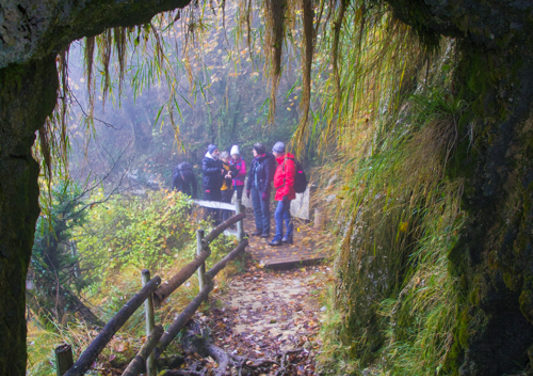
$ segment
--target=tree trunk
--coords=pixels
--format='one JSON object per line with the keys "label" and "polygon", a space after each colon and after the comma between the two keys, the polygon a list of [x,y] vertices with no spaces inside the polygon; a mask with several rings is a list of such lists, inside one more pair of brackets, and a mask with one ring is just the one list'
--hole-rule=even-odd
{"label": "tree trunk", "polygon": [[38,61],[31,61],[25,64],[10,66],[0,71],[0,230],[0,326],[0,352],[0,375],[24,375],[26,364],[26,323],[24,319],[25,309],[25,279],[31,255],[35,225],[39,213],[38,196],[39,192],[37,182],[39,166],[32,156],[32,146],[34,142],[36,130],[43,125],[46,117],[53,109],[56,103],[57,75],[54,56]]}

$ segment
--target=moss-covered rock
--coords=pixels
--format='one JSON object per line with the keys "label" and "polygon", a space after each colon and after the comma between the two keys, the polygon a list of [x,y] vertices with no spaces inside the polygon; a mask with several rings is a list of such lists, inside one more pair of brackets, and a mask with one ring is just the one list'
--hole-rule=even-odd
{"label": "moss-covered rock", "polygon": [[[450,317],[440,325],[431,327],[436,337],[448,322],[450,341],[440,343],[450,347],[444,356],[430,360],[435,364],[415,363],[425,353],[415,349],[418,340],[436,315],[421,309],[419,299],[430,297],[438,302],[438,298],[416,287],[428,266],[417,250],[436,246],[424,246],[429,236],[440,237],[445,229],[424,227],[424,236],[415,237],[409,250],[389,242],[386,262],[375,255],[376,248],[369,248],[369,243],[382,244],[379,239],[384,229],[376,225],[387,220],[368,222],[358,211],[356,223],[362,226],[348,251],[342,250],[340,295],[339,302],[350,304],[355,308],[366,299],[363,295],[367,290],[388,292],[380,297],[394,302],[392,310],[371,309],[379,302],[373,300],[364,304],[365,321],[358,323],[351,319],[352,309],[347,309],[346,328],[357,336],[364,332],[361,326],[371,322],[373,331],[381,341],[379,348],[362,348],[359,353],[375,352],[374,363],[364,362],[373,357],[363,357],[361,366],[382,367],[398,375],[408,371],[407,358],[411,362],[412,372],[430,375],[441,372],[463,375],[497,375],[517,373],[533,368],[528,356],[533,342],[532,299],[533,247],[532,243],[533,151],[532,143],[533,85],[533,3],[529,1],[467,0],[454,1],[438,0],[388,0],[396,17],[415,28],[424,43],[435,46],[442,35],[454,38],[457,43],[450,93],[457,103],[464,104],[454,121],[448,123],[457,134],[444,168],[444,179],[435,173],[436,187],[457,185],[464,222],[457,230],[457,243],[446,243],[451,246],[446,267],[438,270],[448,276],[441,279],[452,286],[454,293],[445,293],[450,305],[457,307],[455,311],[438,304],[432,306]],[[377,259],[383,273],[379,281],[363,276],[373,270],[365,259]],[[407,257],[414,262],[407,267],[386,269],[393,257],[400,261]],[[410,207],[401,195],[389,198],[404,208]],[[392,188],[395,183],[391,181],[387,186],[387,194],[396,194]],[[417,213],[428,213],[432,207],[423,207]],[[419,109],[413,108],[407,110],[412,118]],[[437,80],[429,83],[445,89]],[[441,121],[427,127],[442,127]],[[382,164],[387,157],[383,155],[377,159]],[[391,131],[390,140],[398,136]],[[434,206],[434,201],[425,202]]]}

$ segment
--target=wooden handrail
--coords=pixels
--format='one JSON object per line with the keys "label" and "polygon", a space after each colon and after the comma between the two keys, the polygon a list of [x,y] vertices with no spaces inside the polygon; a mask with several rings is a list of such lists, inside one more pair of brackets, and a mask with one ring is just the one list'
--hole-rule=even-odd
{"label": "wooden handrail", "polygon": [[103,329],[80,356],[77,362],[65,374],[65,376],[77,376],[82,375],[87,371],[103,349],[118,330],[144,301],[150,294],[154,292],[161,282],[161,278],[156,276],[151,280],[135,295],[129,300],[105,326]]}
{"label": "wooden handrail", "polygon": [[193,202],[198,205],[202,207],[214,209],[219,209],[235,211],[235,205],[228,203],[217,201],[198,200],[194,200]]}
{"label": "wooden handrail", "polygon": [[162,353],[179,332],[187,323],[203,301],[207,299],[209,292],[212,290],[213,286],[212,280],[209,279],[203,289],[199,293],[178,316],[164,333],[155,349],[155,358],[158,359]]}
{"label": "wooden handrail", "polygon": [[[199,250],[195,259],[185,266],[168,281],[161,285],[161,277],[155,277],[144,285],[142,289],[130,299],[108,323],[80,356],[77,361],[63,376],[79,376],[85,373],[114,335],[124,324],[146,299],[152,295],[156,305],[160,305],[167,297],[194,274],[205,262],[210,253],[209,244],[219,235],[236,222],[241,223],[238,238],[240,242],[238,246],[205,273],[205,284],[198,294],[177,317],[165,333],[160,326],[154,328],[143,346],[124,372],[123,376],[130,376],[138,374],[150,353],[154,352],[157,359],[172,340],[187,323],[203,301],[207,299],[209,293],[213,288],[213,277],[225,267],[227,263],[242,253],[248,243],[247,239],[242,240],[244,234],[242,230],[242,220],[245,216],[240,207],[224,203],[221,207],[218,202],[214,207],[237,211],[236,215],[230,218],[212,230],[205,238],[199,237],[198,244]],[[204,206],[213,203],[201,201],[197,204]],[[150,277],[146,270],[142,272],[149,276],[143,281]]]}
{"label": "wooden handrail", "polygon": [[177,273],[169,280],[161,284],[161,285],[154,293],[154,301],[157,306],[160,306],[163,301],[174,291],[194,274],[198,267],[204,263],[210,253],[204,250],[193,261],[186,265]]}
{"label": "wooden handrail", "polygon": [[163,351],[179,332],[186,324],[203,301],[207,299],[209,292],[212,290],[213,286],[212,278],[221,270],[225,267],[227,263],[243,252],[248,243],[249,242],[245,239],[233,250],[215,265],[206,273],[207,281],[206,285],[187,307],[182,311],[163,335],[155,351],[157,359]]}
{"label": "wooden handrail", "polygon": [[209,244],[212,241],[219,235],[224,232],[227,228],[239,221],[245,218],[245,213],[242,213],[231,217],[225,221],[223,222],[215,228],[204,238],[205,244]]}
{"label": "wooden handrail", "polygon": [[241,243],[228,254],[208,271],[206,273],[206,278],[210,279],[214,278],[217,273],[225,267],[227,263],[235,258],[244,251],[245,248],[248,244],[248,240],[244,239]]}
{"label": "wooden handrail", "polygon": [[155,326],[153,330],[141,348],[136,355],[128,365],[124,372],[123,371],[122,376],[135,376],[139,374],[144,367],[147,359],[150,354],[157,344],[162,335],[164,331],[162,326],[158,325],[159,326]]}

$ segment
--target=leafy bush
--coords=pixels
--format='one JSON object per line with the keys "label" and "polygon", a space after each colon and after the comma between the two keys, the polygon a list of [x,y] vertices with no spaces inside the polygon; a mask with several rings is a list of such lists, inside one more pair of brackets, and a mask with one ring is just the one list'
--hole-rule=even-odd
{"label": "leafy bush", "polygon": [[[141,286],[141,269],[148,269],[152,276],[158,275],[165,281],[193,259],[196,251],[196,229],[201,228],[207,229],[209,224],[199,220],[193,210],[191,201],[180,193],[164,191],[151,192],[144,196],[134,196],[118,195],[105,199],[102,192],[93,197],[94,202],[103,201],[96,205],[87,213],[86,222],[75,229],[73,240],[77,243],[82,274],[87,286],[83,291],[84,295],[98,310],[99,317],[105,321],[111,318]],[[195,275],[169,298],[169,304],[163,307],[158,314],[163,320],[186,306],[199,290]],[[220,235],[210,246],[211,254],[207,261],[207,268],[221,259],[234,244],[233,240]],[[132,336],[139,334],[143,326],[142,313],[140,309],[128,322],[124,330]]]}
{"label": "leafy bush", "polygon": [[[80,254],[82,270],[91,272],[85,274],[92,279],[93,287],[99,289],[99,283],[108,280],[113,274],[118,275],[122,270],[132,267],[139,269],[160,270],[161,266],[170,263],[180,254],[186,253],[191,258],[195,248],[188,245],[194,237],[195,227],[188,217],[192,204],[177,192],[149,192],[146,196],[114,196],[105,202],[97,205],[87,214],[87,224],[78,228],[74,237]],[[103,199],[103,193],[99,193],[95,200]]]}
{"label": "leafy bush", "polygon": [[85,284],[79,277],[79,270],[78,255],[70,240],[73,227],[78,226],[85,220],[85,212],[82,199],[83,193],[77,185],[67,181],[62,181],[51,189],[48,203],[41,203],[44,209],[37,221],[28,280],[33,287],[29,288],[27,293],[28,303],[33,313],[42,319],[48,320],[65,321],[72,318],[67,314],[77,312],[85,319],[94,323],[98,321],[78,298],[79,292]]}

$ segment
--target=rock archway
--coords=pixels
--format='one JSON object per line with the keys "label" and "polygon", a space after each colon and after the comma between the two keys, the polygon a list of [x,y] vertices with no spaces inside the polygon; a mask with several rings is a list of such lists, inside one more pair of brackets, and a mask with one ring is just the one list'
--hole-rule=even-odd
{"label": "rock archway", "polygon": [[7,0],[0,3],[0,291],[0,368],[0,375],[25,375],[26,364],[25,280],[31,253],[35,224],[39,213],[37,180],[39,171],[38,165],[33,158],[31,149],[35,139],[35,132],[43,125],[46,118],[53,110],[57,99],[58,77],[56,67],[56,56],[73,41],[82,37],[95,35],[110,27],[131,26],[148,22],[155,14],[187,5],[190,0],[108,1],[13,1]]}

